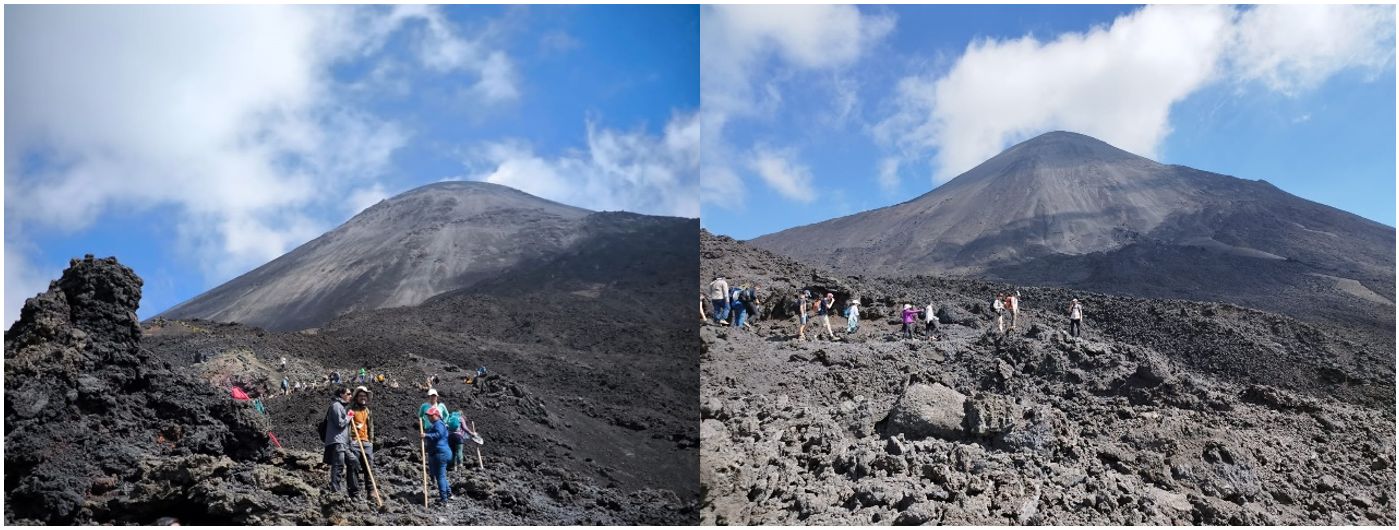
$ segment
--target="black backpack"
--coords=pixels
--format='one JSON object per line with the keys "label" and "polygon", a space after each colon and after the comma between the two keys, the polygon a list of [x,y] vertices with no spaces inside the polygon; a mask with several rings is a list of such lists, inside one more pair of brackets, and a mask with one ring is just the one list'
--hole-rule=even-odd
{"label": "black backpack", "polygon": [[754,301],[755,297],[754,289],[750,288],[741,291],[739,297],[740,301],[746,303],[750,303]]}
{"label": "black backpack", "polygon": [[326,434],[328,425],[324,416],[318,423],[316,427],[317,431],[318,439],[324,441]]}

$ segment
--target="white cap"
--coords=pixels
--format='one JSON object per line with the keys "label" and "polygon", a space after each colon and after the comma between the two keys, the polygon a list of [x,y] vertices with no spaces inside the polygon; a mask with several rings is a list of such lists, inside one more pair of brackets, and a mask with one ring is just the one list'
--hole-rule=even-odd
{"label": "white cap", "polygon": [[437,396],[438,394],[437,390],[434,388],[429,390],[427,395],[432,396]]}

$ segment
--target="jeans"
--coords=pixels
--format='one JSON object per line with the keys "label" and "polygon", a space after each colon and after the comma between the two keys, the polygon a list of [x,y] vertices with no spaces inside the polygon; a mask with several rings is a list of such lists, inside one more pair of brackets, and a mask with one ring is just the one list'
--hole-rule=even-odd
{"label": "jeans", "polygon": [[726,321],[728,316],[729,310],[728,303],[723,299],[711,299],[711,304],[715,314],[715,319],[721,322]]}
{"label": "jeans", "polygon": [[741,329],[745,321],[747,314],[743,306],[740,305],[733,310],[735,315],[735,319],[734,326],[736,328]]}
{"label": "jeans", "polygon": [[359,490],[357,465],[347,465],[347,457],[348,447],[344,444],[337,444],[326,445],[326,457],[330,467],[330,491],[335,492],[341,491],[341,475],[344,474],[345,482],[350,496],[356,496]]}
{"label": "jeans", "polygon": [[434,452],[429,454],[428,468],[438,487],[439,497],[439,501],[446,502],[451,494],[451,489],[447,477],[447,471],[446,467],[448,462],[452,457],[451,452]]}

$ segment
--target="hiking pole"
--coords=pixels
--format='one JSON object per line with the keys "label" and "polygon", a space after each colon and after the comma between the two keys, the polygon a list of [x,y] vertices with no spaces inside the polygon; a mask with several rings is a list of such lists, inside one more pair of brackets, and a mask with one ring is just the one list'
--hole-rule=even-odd
{"label": "hiking pole", "polygon": [[372,466],[366,451],[364,443],[364,440],[358,440],[366,472],[370,480],[378,507],[382,509],[383,505],[381,496],[377,487],[377,483],[372,470]]}
{"label": "hiking pole", "polygon": [[[478,457],[478,469],[484,470],[484,466],[479,444],[476,444],[476,450]],[[471,423],[473,433],[477,432],[473,420]]]}
{"label": "hiking pole", "polygon": [[[424,498],[423,504],[424,508],[428,508],[428,482],[426,468],[425,438],[420,438],[420,446],[422,450],[422,473],[424,488],[423,490]],[[418,422],[420,429],[420,435],[425,433],[421,420]]]}

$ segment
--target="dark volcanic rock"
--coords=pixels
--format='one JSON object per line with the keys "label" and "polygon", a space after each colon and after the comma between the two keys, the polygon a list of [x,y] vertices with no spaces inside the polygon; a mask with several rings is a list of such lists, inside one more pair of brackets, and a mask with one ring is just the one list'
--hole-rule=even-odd
{"label": "dark volcanic rock", "polygon": [[933,436],[950,439],[960,438],[962,431],[965,414],[963,407],[965,396],[938,383],[929,385],[916,384],[909,387],[895,404],[887,419],[887,429],[893,433],[901,433],[915,439]]}

